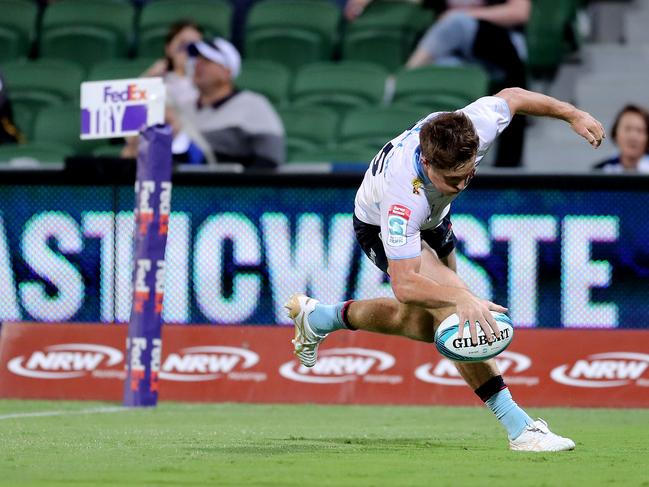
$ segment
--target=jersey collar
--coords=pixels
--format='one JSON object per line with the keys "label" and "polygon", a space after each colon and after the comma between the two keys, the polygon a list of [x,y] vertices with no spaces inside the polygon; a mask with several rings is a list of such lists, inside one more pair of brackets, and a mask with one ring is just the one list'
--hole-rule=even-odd
{"label": "jersey collar", "polygon": [[418,177],[425,184],[423,185],[428,185],[432,184],[422,166],[421,159],[421,150],[419,145],[414,151],[413,160],[413,167]]}

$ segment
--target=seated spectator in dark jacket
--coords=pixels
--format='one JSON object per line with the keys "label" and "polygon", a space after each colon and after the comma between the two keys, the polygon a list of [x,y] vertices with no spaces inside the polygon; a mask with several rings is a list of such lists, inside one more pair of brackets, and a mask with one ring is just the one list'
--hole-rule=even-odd
{"label": "seated spectator in dark jacket", "polygon": [[241,59],[237,49],[229,42],[219,37],[211,41],[202,41],[190,45],[188,49],[190,56],[195,59],[193,80],[199,94],[196,100],[179,108],[178,114],[181,131],[187,134],[190,140],[206,152],[206,142],[212,153],[205,156],[209,162],[212,154],[219,162],[238,162],[247,167],[262,168],[273,168],[284,162],[284,130],[280,118],[268,100],[262,95],[246,90],[241,91],[235,88],[234,80],[240,72]]}
{"label": "seated spectator in dark jacket", "polygon": [[594,166],[595,169],[608,173],[636,173],[649,174],[649,111],[635,105],[626,105],[617,116],[612,128],[612,137],[619,150],[617,155]]}

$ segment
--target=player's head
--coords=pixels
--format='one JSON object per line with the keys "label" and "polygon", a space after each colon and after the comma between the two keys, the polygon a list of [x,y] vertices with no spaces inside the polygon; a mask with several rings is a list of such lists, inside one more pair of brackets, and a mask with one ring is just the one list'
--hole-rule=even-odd
{"label": "player's head", "polygon": [[188,48],[188,52],[190,56],[196,58],[193,81],[196,86],[201,93],[226,86],[233,86],[234,79],[238,76],[241,65],[241,58],[239,53],[235,47],[227,40],[220,38],[216,38],[210,41],[202,41],[191,44]]}
{"label": "player's head", "polygon": [[475,161],[479,144],[479,139],[472,122],[464,113],[458,111],[440,114],[424,123],[420,131],[420,146],[422,163],[431,181],[440,192],[447,194],[457,193],[463,189],[473,175]]}
{"label": "player's head", "polygon": [[612,136],[622,155],[634,159],[639,159],[643,155],[649,152],[649,113],[644,109],[635,105],[626,105],[620,112],[616,118],[612,128]]}

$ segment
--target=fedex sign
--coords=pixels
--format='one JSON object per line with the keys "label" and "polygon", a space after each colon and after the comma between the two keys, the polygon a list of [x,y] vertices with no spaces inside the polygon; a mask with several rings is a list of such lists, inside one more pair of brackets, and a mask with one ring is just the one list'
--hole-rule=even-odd
{"label": "fedex sign", "polygon": [[103,99],[104,103],[114,102],[113,103],[142,100],[146,102],[147,96],[147,91],[143,88],[139,88],[137,84],[128,84],[125,90],[119,91],[114,90],[113,85],[106,85],[104,88],[104,95]]}
{"label": "fedex sign", "polygon": [[143,78],[141,79],[101,81],[81,83],[81,139],[87,139],[106,138],[136,135],[141,128],[164,122],[165,89],[161,78]]}

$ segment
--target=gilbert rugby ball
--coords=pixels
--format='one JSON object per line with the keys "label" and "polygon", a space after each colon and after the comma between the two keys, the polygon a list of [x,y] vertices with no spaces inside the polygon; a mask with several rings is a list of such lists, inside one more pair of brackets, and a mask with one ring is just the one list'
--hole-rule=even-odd
{"label": "gilbert rugby ball", "polygon": [[453,314],[444,320],[435,331],[434,340],[436,347],[440,353],[451,360],[463,362],[474,362],[483,361],[495,357],[507,348],[513,339],[513,327],[510,318],[502,313],[492,312],[500,331],[490,346],[481,327],[477,326],[478,345],[472,345],[468,324],[464,326],[463,338],[458,338],[459,324],[459,319],[457,315]]}

